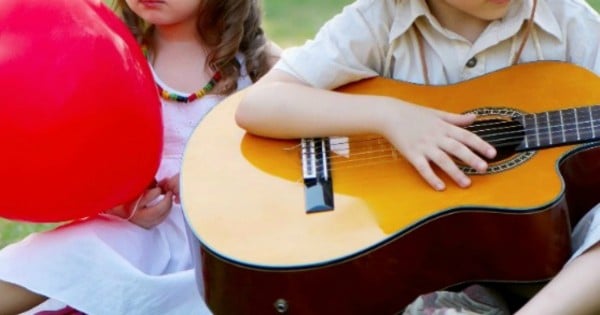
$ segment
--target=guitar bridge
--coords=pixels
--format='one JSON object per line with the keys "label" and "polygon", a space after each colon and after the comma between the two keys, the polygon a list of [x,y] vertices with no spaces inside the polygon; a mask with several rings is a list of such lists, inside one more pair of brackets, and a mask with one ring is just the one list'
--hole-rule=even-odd
{"label": "guitar bridge", "polygon": [[334,209],[333,204],[333,194],[332,179],[330,174],[329,155],[329,138],[306,138],[301,140],[303,176],[305,187],[305,205],[307,213],[320,212]]}

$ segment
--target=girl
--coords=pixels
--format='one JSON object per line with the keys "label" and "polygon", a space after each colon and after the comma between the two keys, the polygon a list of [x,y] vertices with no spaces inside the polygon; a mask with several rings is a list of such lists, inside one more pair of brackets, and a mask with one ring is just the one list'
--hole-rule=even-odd
{"label": "girl", "polygon": [[[429,109],[397,99],[379,96],[357,96],[329,91],[350,82],[374,76],[386,76],[403,81],[439,85],[459,82],[518,63],[540,60],[559,60],[577,64],[600,74],[600,33],[591,31],[600,28],[600,19],[597,13],[581,0],[358,0],[323,26],[314,40],[285,52],[280,62],[262,79],[246,93],[236,114],[238,124],[252,133],[277,138],[296,138],[374,133],[384,136],[415,168],[427,183],[437,190],[444,190],[446,185],[434,171],[433,164],[446,174],[460,187],[468,187],[472,180],[457,167],[454,158],[479,171],[487,170],[486,158],[493,158],[496,153],[492,146],[462,127],[471,124],[475,118],[472,114],[461,115]],[[528,303],[518,314],[600,314],[600,300],[594,297],[600,288],[600,274],[596,268],[600,263],[600,250],[593,246],[600,238],[600,234],[584,234],[587,240],[577,253],[582,255],[573,259],[556,278]],[[595,212],[591,212],[583,222],[593,222]]]}
{"label": "girl", "polygon": [[116,5],[123,18],[146,51],[162,99],[164,126],[164,147],[161,165],[156,175],[159,185],[149,188],[138,202],[111,209],[108,214],[69,224],[52,231],[31,236],[19,243],[5,248],[0,254],[0,314],[14,314],[25,311],[50,298],[35,310],[57,309],[52,304],[69,305],[60,312],[82,312],[88,314],[209,314],[198,290],[182,210],[178,202],[178,174],[181,157],[187,137],[208,111],[227,95],[249,85],[266,72],[278,54],[277,48],[267,42],[260,25],[260,11],[256,0],[167,0],[163,1],[119,0]]}

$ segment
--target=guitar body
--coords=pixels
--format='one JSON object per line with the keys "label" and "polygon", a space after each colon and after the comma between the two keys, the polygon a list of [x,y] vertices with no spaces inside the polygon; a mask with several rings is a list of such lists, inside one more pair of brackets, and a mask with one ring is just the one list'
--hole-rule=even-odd
{"label": "guitar body", "polygon": [[[349,138],[348,149],[331,156],[334,210],[306,214],[299,141],[267,139],[248,134],[234,123],[234,114],[243,91],[226,99],[210,113],[194,132],[185,151],[181,175],[181,196],[187,219],[199,242],[206,301],[215,314],[394,314],[420,294],[458,284],[477,281],[528,282],[547,280],[559,271],[570,254],[570,225],[600,199],[589,187],[600,185],[598,154],[595,143],[562,146],[511,155],[493,164],[490,172],[472,176],[473,184],[469,189],[460,189],[445,178],[448,188],[443,192],[436,192],[427,185],[407,161],[397,154],[377,154],[386,144],[384,140],[370,140],[367,147],[361,137]],[[423,86],[376,78],[341,87],[341,92],[392,96],[430,107],[453,112],[464,112],[491,107],[492,115],[501,115],[505,108],[531,113],[600,103],[600,79],[592,73],[570,64],[554,62],[541,62],[515,66],[458,84],[445,86]]]}

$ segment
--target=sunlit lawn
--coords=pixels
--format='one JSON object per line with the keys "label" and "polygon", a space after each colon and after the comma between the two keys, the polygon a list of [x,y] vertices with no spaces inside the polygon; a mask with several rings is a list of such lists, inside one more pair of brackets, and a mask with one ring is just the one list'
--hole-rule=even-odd
{"label": "sunlit lawn", "polygon": [[[287,47],[302,43],[307,39],[312,37],[320,25],[339,11],[343,6],[352,2],[351,0],[263,0],[264,18],[264,28],[269,37],[283,47]],[[22,238],[30,233],[47,229],[54,225],[48,224],[29,224],[15,223],[0,219],[0,249],[7,244],[13,242]],[[589,0],[589,3],[595,8],[600,8],[600,0]],[[584,31],[593,31],[591,30],[581,30]]]}
{"label": "sunlit lawn", "polygon": [[22,224],[16,223],[9,221],[0,219],[0,248],[16,240],[18,240],[29,234],[33,232],[47,229],[55,226],[51,224]]}

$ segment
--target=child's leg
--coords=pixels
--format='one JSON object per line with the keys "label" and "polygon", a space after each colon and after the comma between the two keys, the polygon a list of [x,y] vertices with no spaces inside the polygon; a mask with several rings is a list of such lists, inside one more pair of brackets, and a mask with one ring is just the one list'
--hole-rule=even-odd
{"label": "child's leg", "polygon": [[22,313],[36,306],[45,301],[47,297],[36,294],[22,287],[6,282],[0,280],[0,315],[10,315]]}
{"label": "child's leg", "polygon": [[567,314],[572,315],[595,314],[600,314],[600,300],[597,295],[600,290],[600,245],[598,244],[566,265],[562,271],[552,280],[521,309],[515,315],[541,314],[548,315],[556,314],[561,315]]}

